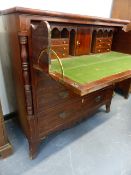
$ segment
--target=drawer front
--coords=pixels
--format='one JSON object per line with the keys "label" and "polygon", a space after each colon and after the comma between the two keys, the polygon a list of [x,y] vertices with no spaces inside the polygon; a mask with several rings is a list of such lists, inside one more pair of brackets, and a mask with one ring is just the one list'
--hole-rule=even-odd
{"label": "drawer front", "polygon": [[[51,49],[55,51],[60,58],[64,58],[69,56],[69,45],[68,44],[65,44],[61,45],[53,45],[52,44]],[[52,59],[56,59],[56,57],[52,52],[50,55],[51,60]]]}
{"label": "drawer front", "polygon": [[55,90],[53,91],[52,89],[52,92],[38,94],[37,97],[37,109],[39,113],[45,111],[47,111],[55,107],[58,108],[60,105],[63,108],[65,104],[69,102],[72,103],[78,100],[79,99],[81,98],[79,97],[73,93],[71,93],[71,92],[67,90],[63,90],[59,91]]}
{"label": "drawer front", "polygon": [[[57,54],[59,58],[67,58],[69,55],[70,54],[65,51],[63,53],[61,52],[57,52],[56,50],[56,54]],[[55,55],[51,53],[50,56],[51,59],[57,59]]]}
{"label": "drawer front", "polygon": [[97,49],[102,48],[111,48],[111,43],[109,42],[102,43],[104,42],[97,44],[96,47]]}
{"label": "drawer front", "polygon": [[96,38],[96,45],[98,45],[102,44],[102,45],[106,43],[111,44],[112,42],[112,38]]}
{"label": "drawer front", "polygon": [[58,45],[65,44],[69,44],[69,39],[65,38],[61,39],[62,38],[58,39],[51,39],[51,45]]}
{"label": "drawer front", "polygon": [[85,103],[87,107],[92,107],[99,106],[99,105],[104,103],[110,99],[111,99],[113,91],[113,87],[108,87],[110,88],[106,88],[92,93],[85,96],[81,99],[83,106]]}
{"label": "drawer front", "polygon": [[96,48],[95,51],[95,53],[101,53],[106,52],[110,52],[112,50],[109,48]]}
{"label": "drawer front", "polygon": [[106,43],[107,42],[112,42],[112,38],[108,38],[110,37],[104,39]]}
{"label": "drawer front", "polygon": [[52,44],[51,49],[57,52],[63,52],[61,53],[65,52],[69,52],[69,45],[67,44],[63,44],[61,45],[53,45]]}
{"label": "drawer front", "polygon": [[113,89],[114,88],[110,87],[108,88],[94,92],[83,97],[78,98],[74,101],[69,101],[62,104],[60,104],[51,108],[48,110],[46,110],[38,115],[38,121],[40,136],[41,137],[45,135],[47,135],[51,132],[53,132],[61,128],[63,128],[72,121],[76,122],[82,119],[83,118],[88,117],[88,116],[91,112],[95,111],[101,106],[105,104],[112,99]]}
{"label": "drawer front", "polygon": [[72,103],[68,102],[70,103],[66,103],[62,108],[61,105],[57,106],[56,107],[56,108],[50,110],[43,113],[44,114],[39,115],[38,120],[39,130],[40,128],[39,132],[42,134],[46,134],[52,131],[55,131],[55,129],[60,127],[61,125],[65,125],[75,117],[77,116],[75,115],[79,115],[78,110],[80,113],[81,107],[79,103],[79,102]]}

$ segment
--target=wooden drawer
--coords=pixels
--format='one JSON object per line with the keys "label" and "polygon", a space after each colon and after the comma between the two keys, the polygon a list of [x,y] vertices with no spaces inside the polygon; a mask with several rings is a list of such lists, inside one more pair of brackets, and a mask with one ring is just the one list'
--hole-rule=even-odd
{"label": "wooden drawer", "polygon": [[95,53],[97,53],[110,52],[111,50],[111,48],[96,48],[95,51]]}
{"label": "wooden drawer", "polygon": [[[55,51],[56,53],[60,58],[64,58],[69,56],[69,45],[67,44],[63,44],[61,45],[53,45],[52,44],[51,49]],[[52,59],[56,59],[56,57],[52,52],[50,55],[51,60]]]}
{"label": "wooden drawer", "polygon": [[60,45],[52,45],[51,48],[53,50],[56,52],[69,52],[69,45],[67,44],[64,44]]}
{"label": "wooden drawer", "polygon": [[108,101],[112,96],[113,91],[113,87],[109,87],[104,89],[103,89],[89,94],[85,96],[82,98],[81,99],[83,106],[85,103],[87,107],[91,107],[95,106],[94,107],[101,104],[105,103],[105,101]]}
{"label": "wooden drawer", "polygon": [[97,44],[96,46],[97,50],[99,48],[111,48],[111,43],[109,42],[102,43],[104,42]]}
{"label": "wooden drawer", "polygon": [[41,115],[38,116],[38,121],[39,131],[41,136],[47,135],[51,132],[54,132],[55,131],[62,126],[66,125],[69,122],[74,118],[79,115],[80,115],[81,110],[81,106],[80,102],[76,102],[72,104],[70,103],[67,104],[61,108],[60,106],[56,106],[58,107],[51,110],[52,111],[45,112]]}
{"label": "wooden drawer", "polygon": [[71,93],[71,92],[67,90],[57,91],[57,89],[49,93],[42,93],[38,95],[37,96],[37,109],[39,113],[43,111],[47,111],[53,108],[54,107],[58,108],[59,106],[59,105],[64,107],[65,104],[69,102],[73,102],[72,103],[81,98],[79,97],[73,93]]}
{"label": "wooden drawer", "polygon": [[104,39],[106,43],[107,42],[111,42],[112,44],[112,38],[108,38],[110,37]]}
{"label": "wooden drawer", "polygon": [[104,43],[104,42],[103,38],[96,38],[96,45],[98,45]]}
{"label": "wooden drawer", "polygon": [[102,44],[109,43],[111,44],[112,42],[112,38],[96,38],[96,45]]}
{"label": "wooden drawer", "polygon": [[71,121],[76,122],[80,120],[86,116],[87,118],[89,113],[94,111],[103,105],[112,100],[113,89],[114,88],[110,87],[108,88],[94,92],[83,97],[78,98],[74,101],[69,101],[62,104],[60,102],[60,104],[49,109],[44,111],[43,113],[38,114],[38,126],[40,134],[41,137],[57,130],[61,128],[65,128]]}
{"label": "wooden drawer", "polygon": [[[69,52],[64,51],[62,52],[56,52],[59,58],[67,58],[69,56]],[[56,56],[55,55],[51,53],[50,56],[51,59],[56,59]]]}
{"label": "wooden drawer", "polygon": [[51,39],[51,45],[58,45],[65,44],[69,44],[69,39],[67,38],[61,38],[57,39]]}

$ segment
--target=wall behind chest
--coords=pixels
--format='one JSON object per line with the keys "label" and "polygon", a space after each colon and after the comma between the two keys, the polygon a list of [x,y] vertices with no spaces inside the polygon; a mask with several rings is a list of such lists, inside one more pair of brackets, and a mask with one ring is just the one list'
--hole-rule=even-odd
{"label": "wall behind chest", "polygon": [[[77,0],[79,1],[73,0],[62,0],[64,1],[59,0],[51,1],[53,0],[39,1],[33,0],[28,1],[24,0],[20,1],[15,0],[9,1],[11,0],[6,0],[0,5],[0,10],[6,9],[11,7],[18,6],[33,8],[37,9],[57,11],[71,13],[81,14],[94,16],[103,17],[110,17],[111,8],[113,0],[91,0],[93,1],[87,0]],[[0,47],[1,47],[0,58],[0,80],[1,78],[0,87],[0,95],[2,103],[2,106],[4,114],[7,114],[16,110],[14,94],[14,87],[12,81],[11,67],[10,60],[9,52],[9,48],[6,41],[5,33],[4,31],[2,18],[1,17],[0,26],[0,35],[2,39],[3,37]],[[2,53],[3,48],[5,50],[4,53],[8,53],[6,55]]]}
{"label": "wall behind chest", "polygon": [[28,1],[24,0],[19,1],[15,0],[9,1],[11,0],[6,0],[3,2],[2,3],[0,7],[0,10],[16,6],[28,7],[31,8],[48,10],[64,12],[81,14],[94,16],[105,17],[110,17],[110,13],[113,0],[77,0],[57,0],[53,1],[51,0],[41,1],[37,1],[37,3],[36,4],[36,0],[32,0]]}
{"label": "wall behind chest", "polygon": [[10,58],[10,51],[6,34],[6,30],[4,25],[2,17],[0,17],[0,97],[2,105],[3,113],[4,115],[14,111],[16,109],[15,105],[16,106],[14,89],[13,82],[12,72]]}
{"label": "wall behind chest", "polygon": [[111,13],[112,18],[117,18],[122,19],[131,20],[131,1],[129,0],[123,0],[125,1],[121,0],[113,0],[112,9],[112,15]]}

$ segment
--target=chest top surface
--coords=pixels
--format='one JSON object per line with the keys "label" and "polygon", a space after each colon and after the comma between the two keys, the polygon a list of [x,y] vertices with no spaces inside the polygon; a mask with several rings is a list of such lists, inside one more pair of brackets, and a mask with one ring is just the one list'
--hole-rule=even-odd
{"label": "chest top surface", "polygon": [[68,13],[59,12],[43,10],[35,9],[20,7],[15,7],[11,8],[0,11],[0,14],[4,15],[11,14],[15,14],[22,15],[24,14],[29,16],[30,15],[35,15],[47,17],[52,18],[57,21],[65,22],[65,18],[66,20],[66,22],[70,22],[74,21],[76,23],[87,24],[102,25],[119,26],[123,27],[123,26],[128,24],[130,22],[127,20],[122,20],[118,19],[106,18],[92,16],[76,14]]}

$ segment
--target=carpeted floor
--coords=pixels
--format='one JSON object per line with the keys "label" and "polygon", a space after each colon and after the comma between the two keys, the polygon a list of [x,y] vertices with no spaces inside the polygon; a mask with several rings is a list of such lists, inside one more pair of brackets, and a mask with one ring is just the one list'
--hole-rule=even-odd
{"label": "carpeted floor", "polygon": [[44,141],[42,143],[40,147],[39,153],[36,159],[30,161],[28,154],[28,146],[27,141],[18,127],[11,121],[7,122],[6,125],[9,137],[10,140],[14,148],[14,154],[8,158],[4,160],[0,160],[0,175],[66,175],[131,175],[131,97],[126,101],[122,96],[116,95],[113,99],[110,113],[105,113],[105,107],[100,108],[96,114],[91,118],[75,126],[70,129],[60,132],[54,134]]}

